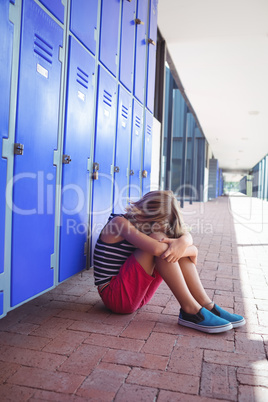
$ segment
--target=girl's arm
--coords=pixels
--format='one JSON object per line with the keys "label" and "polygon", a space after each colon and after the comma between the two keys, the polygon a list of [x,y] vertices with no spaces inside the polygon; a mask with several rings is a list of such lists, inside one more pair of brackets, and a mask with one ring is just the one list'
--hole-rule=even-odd
{"label": "girl's arm", "polygon": [[113,230],[113,237],[115,241],[119,241],[125,239],[136,247],[149,253],[155,256],[161,256],[161,258],[165,259],[169,262],[174,262],[179,260],[183,255],[186,250],[192,243],[192,236],[188,233],[184,235],[177,239],[173,239],[165,238],[160,241],[153,238],[140,232],[136,227],[129,222],[126,218],[118,216],[113,219],[111,223],[110,229]]}

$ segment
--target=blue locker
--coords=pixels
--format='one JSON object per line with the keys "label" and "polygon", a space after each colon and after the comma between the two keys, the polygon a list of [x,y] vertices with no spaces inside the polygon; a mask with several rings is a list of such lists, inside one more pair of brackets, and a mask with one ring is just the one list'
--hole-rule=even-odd
{"label": "blue locker", "polygon": [[60,258],[59,281],[62,281],[85,268],[86,264],[86,257],[84,254],[84,246],[87,240],[88,220],[88,216],[89,170],[89,161],[91,150],[91,142],[93,127],[94,95],[94,85],[93,80],[95,69],[95,60],[74,38],[70,37],[68,82],[67,89],[66,124],[65,131],[64,152],[62,201],[62,212],[60,242]]}
{"label": "blue locker", "polygon": [[150,191],[150,184],[151,168],[152,146],[153,121],[153,116],[147,109],[145,112],[145,119],[144,140],[144,147],[143,160],[142,181],[142,191],[143,195]]}
{"label": "blue locker", "polygon": [[118,111],[116,145],[115,153],[114,196],[114,213],[122,213],[127,203],[128,193],[128,176],[130,152],[131,131],[132,125],[132,98],[130,94],[121,87],[119,89]]}
{"label": "blue locker", "polygon": [[114,78],[99,65],[98,88],[97,113],[95,140],[94,160],[93,167],[94,171],[92,210],[92,251],[97,237],[106,221],[112,209],[113,168],[115,135],[116,127],[117,97],[117,84]]}
{"label": "blue locker", "polygon": [[70,29],[75,36],[95,55],[96,51],[96,39],[98,4],[98,0],[72,0],[71,3]]}
{"label": "blue locker", "polygon": [[4,309],[3,296],[4,296],[3,292],[0,291],[0,317],[3,313]]}
{"label": "blue locker", "polygon": [[143,122],[143,107],[134,99],[133,112],[132,131],[131,148],[130,171],[129,175],[130,175],[129,191],[130,199],[135,200],[139,199],[141,195],[140,181],[141,175],[141,162],[142,144]]}
{"label": "blue locker", "polygon": [[149,28],[148,43],[148,56],[147,79],[147,88],[146,105],[149,110],[153,113],[154,103],[155,79],[156,56],[157,34],[157,14],[158,0],[150,0]]}
{"label": "blue locker", "polygon": [[55,188],[56,169],[53,165],[54,150],[57,149],[58,117],[61,70],[61,64],[58,59],[59,49],[62,45],[63,31],[33,0],[25,0],[23,9],[20,60],[16,136],[16,144],[22,144],[24,148],[23,154],[21,145],[15,146],[13,208],[12,247],[11,285],[11,305],[13,306],[45,290],[53,285],[53,270],[51,266],[51,256],[54,252]]}
{"label": "blue locker", "polygon": [[148,0],[137,0],[137,12],[135,21],[136,23],[136,36],[135,59],[134,82],[134,94],[137,99],[142,103],[144,103],[145,76],[146,72],[145,70],[146,64],[146,43],[147,27],[148,5]]}
{"label": "blue locker", "polygon": [[130,2],[126,0],[123,0],[122,7],[122,22],[121,39],[120,62],[120,68],[119,77],[120,81],[128,90],[132,92],[133,86],[134,64],[134,51],[135,29],[135,21],[134,23],[135,15],[135,1]]}
{"label": "blue locker", "polygon": [[63,23],[64,21],[64,7],[62,3],[62,0],[39,0],[51,13]]}
{"label": "blue locker", "polygon": [[120,0],[102,0],[101,15],[100,45],[100,52],[99,57],[102,64],[115,76],[117,72],[118,54],[119,13],[120,13]]}
{"label": "blue locker", "polygon": [[[9,0],[0,1],[0,35],[1,39],[0,44],[0,90],[0,157],[0,274],[4,272],[4,249],[5,227],[5,193],[7,169],[7,163],[6,159],[2,158],[2,139],[8,137],[9,113],[10,94],[11,72],[12,49],[13,31],[13,25],[9,21]],[[1,285],[0,290],[1,292]]]}

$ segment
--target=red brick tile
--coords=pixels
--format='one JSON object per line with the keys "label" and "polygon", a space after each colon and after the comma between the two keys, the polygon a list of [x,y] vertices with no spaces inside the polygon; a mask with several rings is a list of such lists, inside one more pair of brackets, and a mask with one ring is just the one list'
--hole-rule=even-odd
{"label": "red brick tile", "polygon": [[95,312],[93,307],[90,308],[88,312],[83,312],[66,310],[62,311],[58,314],[58,317],[71,320],[74,321],[78,321],[93,322],[91,321],[101,322],[104,318],[108,317],[111,313],[106,310],[101,312]]}
{"label": "red brick tile", "polygon": [[130,370],[130,367],[115,365],[117,364],[100,363],[96,369],[92,372],[77,391],[77,395],[80,395],[96,401],[112,401],[120,387],[124,383],[127,376]]}
{"label": "red brick tile", "polygon": [[39,389],[48,390],[57,392],[68,393],[73,393],[80,385],[84,381],[85,377],[80,375],[66,373],[62,372],[45,370],[37,368],[25,367],[21,367],[13,376],[8,379],[8,383],[13,384],[20,385],[28,387],[33,387]]}
{"label": "red brick tile", "polygon": [[109,314],[106,318],[101,321],[105,324],[107,324],[117,326],[117,325],[125,327],[135,316],[137,313],[135,312],[131,314],[113,314],[115,313]]}
{"label": "red brick tile", "polygon": [[221,365],[227,365],[237,367],[250,367],[253,362],[256,361],[256,356],[251,356],[248,352],[248,354],[237,353],[233,352],[234,353],[226,352],[222,351],[222,352],[217,351],[205,350],[204,353],[204,361],[208,363],[218,364]]}
{"label": "red brick tile", "polygon": [[170,300],[171,296],[171,290],[170,293],[155,293],[153,297],[148,304],[158,306],[165,307],[169,300]]}
{"label": "red brick tile", "polygon": [[236,378],[236,373],[235,368],[222,364],[221,365],[211,364],[204,363],[202,371],[201,382],[200,395],[211,398],[220,399],[224,399],[233,401],[237,401],[237,391],[238,393]]}
{"label": "red brick tile", "polygon": [[[0,384],[3,383],[12,375],[19,369],[20,365],[15,363],[4,362],[6,363],[2,364],[4,363],[0,363]],[[1,360],[1,356],[0,358]]]}
{"label": "red brick tile", "polygon": [[189,348],[194,350],[196,349],[200,349],[217,350],[222,351],[233,352],[234,348],[234,341],[233,336],[230,340],[230,333],[223,333],[216,336],[211,336],[211,334],[200,333],[196,332],[195,334],[192,332],[191,336],[180,335],[178,338],[176,347],[185,348]]}
{"label": "red brick tile", "polygon": [[121,334],[121,337],[125,337],[134,339],[138,339],[145,340],[147,339],[154,328],[156,324],[152,321],[145,322],[143,321],[131,321],[127,327]]}
{"label": "red brick tile", "polygon": [[195,376],[200,376],[201,374],[203,355],[203,351],[197,348],[193,349],[182,347],[177,344],[171,354],[170,359],[168,366],[167,371],[171,371],[177,373],[187,374]]}
{"label": "red brick tile", "polygon": [[136,368],[133,368],[128,377],[126,382],[143,386],[148,386],[154,388],[158,388],[173,391],[178,391],[184,393],[197,395],[199,388],[199,377],[196,377],[187,375],[161,371]]}
{"label": "red brick tile", "polygon": [[58,370],[61,371],[83,375],[88,375],[95,367],[106,351],[106,348],[93,345],[80,345],[76,351],[72,353],[68,359],[60,366]]}
{"label": "red brick tile", "polygon": [[154,355],[150,354],[119,350],[110,350],[103,356],[103,361],[110,363],[125,365],[133,367],[140,367],[158,370],[165,370],[170,356],[162,356],[154,354]]}
{"label": "red brick tile", "polygon": [[43,324],[50,319],[60,312],[60,309],[53,309],[47,308],[35,307],[35,312],[31,312],[21,320],[21,322],[30,323],[34,324],[39,325]]}
{"label": "red brick tile", "polygon": [[144,345],[144,341],[135,339],[131,339],[123,337],[118,337],[106,335],[98,334],[91,334],[85,341],[84,343],[94,345],[103,346],[107,348],[127,350],[134,351],[138,352],[143,346]]}
{"label": "red brick tile", "polygon": [[60,354],[67,355],[71,354],[89,335],[85,332],[79,332],[68,330],[64,330],[60,335],[55,338],[46,346],[42,349],[43,351],[47,352]]}
{"label": "red brick tile", "polygon": [[135,385],[129,384],[124,384],[119,390],[114,400],[116,402],[129,402],[144,402],[155,401],[158,393],[158,389],[156,388],[143,387]]}
{"label": "red brick tile", "polygon": [[8,401],[12,402],[16,401],[21,402],[28,401],[34,393],[35,389],[9,384],[0,385],[0,400],[3,402],[8,402]]}
{"label": "red brick tile", "polygon": [[0,349],[0,358],[3,362],[16,363],[25,366],[35,367],[54,370],[60,365],[61,365],[66,358],[57,354],[47,353],[40,351],[18,348],[19,347],[2,346]]}
{"label": "red brick tile", "polygon": [[15,325],[9,326],[11,327],[7,330],[10,332],[21,334],[28,335],[33,331],[39,327],[38,325],[29,323],[16,323]]}
{"label": "red brick tile", "polygon": [[164,310],[163,309],[163,314],[177,315],[178,316],[180,312],[180,306],[178,302],[178,301],[173,298],[171,298],[171,299],[167,304]]}
{"label": "red brick tile", "polygon": [[59,402],[88,402],[88,399],[83,397],[72,394],[73,395],[67,394],[65,394],[57,392],[40,390],[36,390],[34,395],[30,400],[30,402],[50,401]]}
{"label": "red brick tile", "polygon": [[50,339],[39,336],[24,335],[12,333],[2,332],[0,338],[0,345],[2,344],[3,345],[16,346],[21,348],[25,348],[35,350],[40,350],[50,342]]}
{"label": "red brick tile", "polygon": [[238,398],[239,402],[250,402],[254,401],[259,402],[267,402],[268,398],[268,388],[260,387],[255,387],[244,385],[240,385],[239,387],[239,391]]}
{"label": "red brick tile", "polygon": [[37,336],[41,336],[50,338],[54,338],[64,331],[69,327],[70,327],[73,322],[73,320],[67,318],[65,319],[56,317],[52,317],[44,323],[37,329],[32,332],[31,335]]}
{"label": "red brick tile", "polygon": [[69,328],[70,330],[86,332],[93,333],[98,333],[112,335],[116,336],[120,334],[124,328],[123,326],[115,326],[104,324],[97,322],[93,322],[75,321]]}
{"label": "red brick tile", "polygon": [[143,347],[141,351],[144,353],[150,353],[159,355],[168,356],[172,351],[174,346],[177,339],[177,336],[166,334],[153,332],[148,339],[146,343]]}
{"label": "red brick tile", "polygon": [[212,402],[212,399],[198,396],[196,395],[191,395],[177,392],[173,392],[164,390],[160,390],[157,402]]}
{"label": "red brick tile", "polygon": [[255,356],[260,359],[265,359],[266,357],[262,336],[258,334],[252,334],[250,335],[246,333],[236,331],[235,336],[235,351],[238,353],[248,353],[250,350],[250,354]]}

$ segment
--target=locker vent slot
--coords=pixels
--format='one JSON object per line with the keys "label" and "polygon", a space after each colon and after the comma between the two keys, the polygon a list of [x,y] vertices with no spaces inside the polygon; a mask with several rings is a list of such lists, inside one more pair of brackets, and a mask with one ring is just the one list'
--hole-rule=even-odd
{"label": "locker vent slot", "polygon": [[37,54],[49,63],[52,64],[53,51],[53,47],[39,35],[35,34],[34,45],[34,52]]}
{"label": "locker vent slot", "polygon": [[147,134],[150,135],[152,134],[152,127],[148,125],[147,128]]}
{"label": "locker vent slot", "polygon": [[112,106],[112,95],[108,92],[105,90],[103,92],[103,102],[110,107]]}
{"label": "locker vent slot", "polygon": [[122,117],[125,117],[123,118],[128,119],[128,112],[129,114],[128,108],[123,105],[122,104],[122,109],[121,113]]}
{"label": "locker vent slot", "polygon": [[135,118],[135,126],[139,128],[141,127],[141,120],[137,115]]}
{"label": "locker vent slot", "polygon": [[88,74],[85,73],[81,68],[77,67],[77,76],[76,81],[85,88],[88,89],[88,78],[89,78]]}

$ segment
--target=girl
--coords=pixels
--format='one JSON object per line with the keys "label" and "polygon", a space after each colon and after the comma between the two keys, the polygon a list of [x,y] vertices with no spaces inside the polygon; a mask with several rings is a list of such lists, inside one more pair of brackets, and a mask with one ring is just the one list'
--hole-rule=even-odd
{"label": "girl", "polygon": [[135,311],[148,303],[163,280],[165,281],[178,301],[181,307],[178,322],[179,324],[209,333],[223,332],[245,324],[244,317],[229,313],[213,303],[208,296],[203,287],[196,269],[197,257],[197,249],[193,244],[192,236],[185,230],[177,200],[171,191],[152,191],[143,196],[139,201],[131,203],[127,208],[125,214],[117,215],[112,214],[97,241],[94,252],[94,277],[100,295],[106,307],[116,313],[127,314]]}

